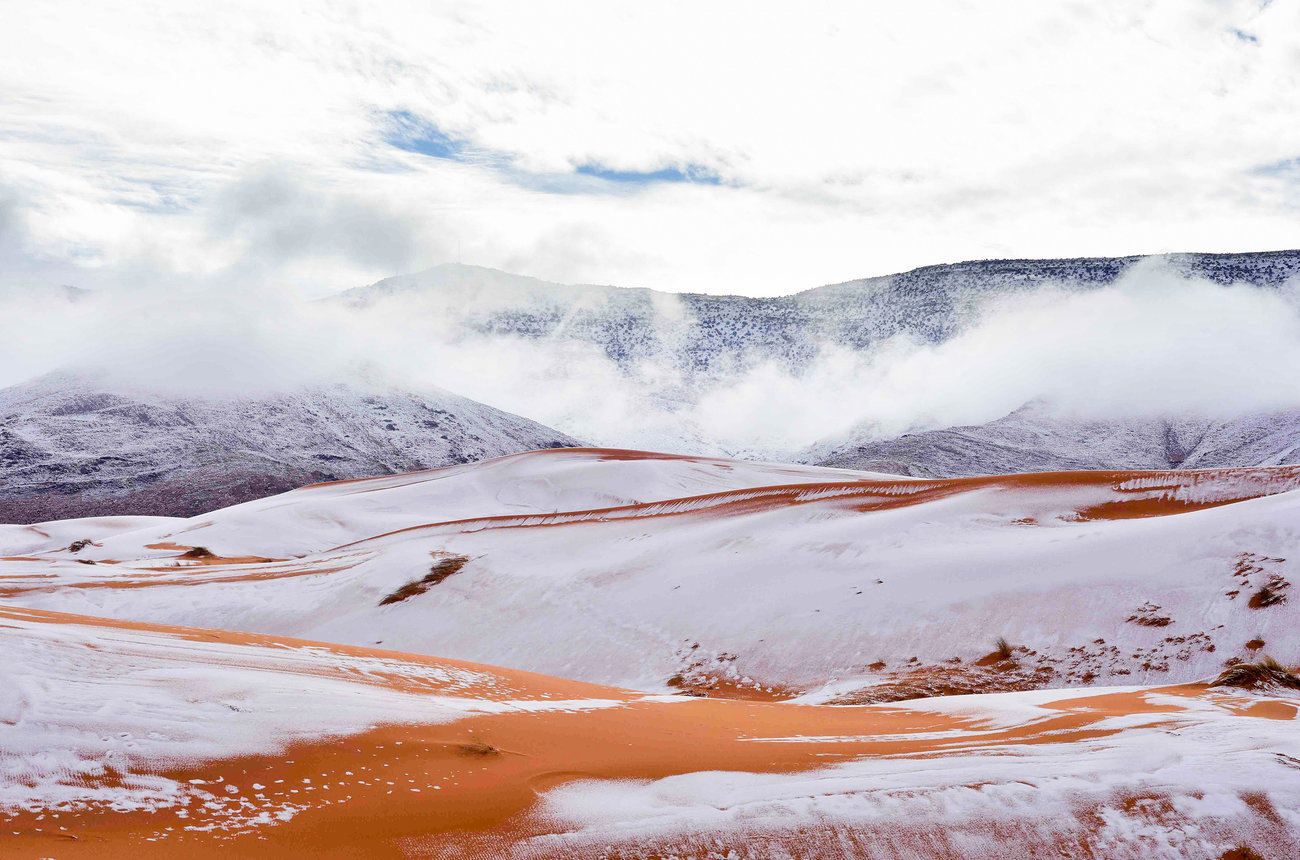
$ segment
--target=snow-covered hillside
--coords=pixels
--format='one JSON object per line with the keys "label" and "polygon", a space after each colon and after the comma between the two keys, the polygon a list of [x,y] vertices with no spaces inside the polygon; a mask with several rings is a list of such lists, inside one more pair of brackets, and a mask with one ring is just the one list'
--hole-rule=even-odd
{"label": "snow-covered hillside", "polygon": [[[650,360],[667,364],[691,381],[769,360],[794,368],[808,363],[826,343],[860,350],[899,334],[934,343],[947,339],[967,323],[979,303],[991,297],[1028,292],[1050,284],[1080,291],[1112,284],[1145,257],[1067,259],[974,261],[925,267],[893,275],[866,278],[777,297],[659,293],[652,290],[602,286],[557,284],[475,266],[449,264],[346,291],[334,299],[358,310],[381,308],[388,302],[423,314],[429,326],[445,326],[450,318],[468,334],[507,335],[532,339],[569,340],[592,344],[626,371],[635,371],[639,362]],[[1166,258],[1174,271],[1224,284],[1247,284],[1273,289],[1300,275],[1300,250],[1241,254],[1181,254]]]}
{"label": "snow-covered hillside", "polygon": [[1226,420],[1193,417],[1088,419],[1057,413],[1037,402],[991,423],[918,432],[880,441],[845,440],[824,442],[801,454],[799,459],[824,465],[927,477],[954,477],[1025,472],[1091,469],[1148,469],[1209,468],[1300,463],[1300,410],[1245,415]]}
{"label": "snow-covered hillside", "polygon": [[358,857],[915,856],[942,858],[1067,855],[1087,857],[1282,856],[1300,837],[1296,692],[1283,686],[1254,691],[1198,684],[1267,651],[1289,662],[1300,650],[1291,586],[1300,534],[1300,468],[1058,473],[950,480],[600,449],[563,448],[408,474],[315,485],[190,518],[102,517],[0,527],[0,831],[14,856]]}
{"label": "snow-covered hillside", "polygon": [[[540,452],[425,473],[312,487],[182,521],[161,521],[110,533],[102,523],[87,523],[89,544],[73,554],[64,542],[72,527],[12,527],[0,535],[10,559],[0,563],[4,598],[15,604],[117,618],[304,637],[485,662],[591,681],[643,688],[732,686],[752,691],[820,691],[821,699],[897,698],[940,677],[951,689],[1007,689],[1087,683],[1191,681],[1264,648],[1289,658],[1300,650],[1295,604],[1288,600],[1300,527],[1300,474],[1295,467],[1164,473],[1068,473],[943,481],[598,450]],[[1007,666],[986,660],[1000,637],[1011,644]]]}
{"label": "snow-covered hillside", "polygon": [[61,518],[117,514],[190,515],[320,481],[397,473],[499,456],[520,451],[577,444],[575,440],[555,430],[447,392],[418,395],[386,387],[367,388],[342,383],[304,387],[287,392],[244,396],[190,395],[144,390],[90,377],[58,373],[0,391],[0,521],[21,523]]}

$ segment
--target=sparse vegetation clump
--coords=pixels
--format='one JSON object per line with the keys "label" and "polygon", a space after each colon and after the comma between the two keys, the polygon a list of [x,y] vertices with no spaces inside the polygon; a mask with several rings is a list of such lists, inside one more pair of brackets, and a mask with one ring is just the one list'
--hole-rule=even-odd
{"label": "sparse vegetation clump", "polygon": [[1240,845],[1222,853],[1220,860],[1265,860],[1265,858],[1246,845]]}
{"label": "sparse vegetation clump", "polygon": [[[1000,671],[1006,671],[1019,664],[1016,659],[1016,648],[1004,637],[999,637],[994,644],[994,650],[973,663],[972,665],[986,667],[998,667]],[[914,657],[909,663],[916,662]]]}
{"label": "sparse vegetation clump", "polygon": [[1266,654],[1254,663],[1241,663],[1225,669],[1209,686],[1214,687],[1234,687],[1253,690],[1280,687],[1300,690],[1300,677]]}
{"label": "sparse vegetation clump", "polygon": [[1163,627],[1168,626],[1174,622],[1171,617],[1158,614],[1161,606],[1147,602],[1133,615],[1128,618],[1127,622],[1150,627]]}
{"label": "sparse vegetation clump", "polygon": [[1250,598],[1248,606],[1253,609],[1260,609],[1284,602],[1286,598],[1284,594],[1270,583],[1263,586]]}
{"label": "sparse vegetation clump", "polygon": [[471,741],[459,745],[458,748],[461,753],[466,755],[483,756],[499,755],[501,751],[491,744],[480,739],[471,739]]}
{"label": "sparse vegetation clump", "polygon": [[404,601],[424,593],[430,588],[440,583],[450,576],[461,570],[469,560],[467,556],[453,555],[437,560],[432,566],[429,573],[419,579],[407,583],[381,599],[378,605],[383,606]]}
{"label": "sparse vegetation clump", "polygon": [[85,538],[81,539],[75,540],[69,545],[68,549],[70,553],[77,553],[94,542],[90,539]]}
{"label": "sparse vegetation clump", "polygon": [[215,553],[203,546],[196,546],[191,548],[180,556],[180,558],[194,559],[213,558],[217,557]]}

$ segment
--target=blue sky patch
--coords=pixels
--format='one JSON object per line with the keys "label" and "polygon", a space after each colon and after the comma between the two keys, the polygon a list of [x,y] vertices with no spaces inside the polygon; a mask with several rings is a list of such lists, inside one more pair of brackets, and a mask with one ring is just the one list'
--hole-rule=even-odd
{"label": "blue sky patch", "polygon": [[721,181],[717,173],[701,165],[689,164],[683,169],[671,167],[653,171],[624,171],[608,169],[598,164],[589,163],[576,166],[575,171],[579,175],[592,177],[615,183],[641,185],[661,182],[676,183],[691,183],[713,185],[719,185]]}
{"label": "blue sky patch", "polygon": [[1289,177],[1292,173],[1300,177],[1300,157],[1297,157],[1255,167],[1250,171],[1256,175]]}
{"label": "blue sky patch", "polygon": [[658,183],[690,183],[716,186],[722,184],[720,175],[710,168],[694,163],[645,171],[611,169],[597,162],[587,162],[573,166],[572,172],[536,172],[520,169],[511,155],[475,147],[468,141],[451,136],[430,119],[406,110],[393,110],[382,113],[383,142],[397,149],[437,159],[472,164],[494,171],[502,181],[543,192],[557,194],[597,194],[630,191]]}
{"label": "blue sky patch", "polygon": [[396,148],[435,158],[460,161],[464,159],[466,154],[464,143],[451,137],[431,122],[406,110],[387,111],[387,126],[385,141]]}

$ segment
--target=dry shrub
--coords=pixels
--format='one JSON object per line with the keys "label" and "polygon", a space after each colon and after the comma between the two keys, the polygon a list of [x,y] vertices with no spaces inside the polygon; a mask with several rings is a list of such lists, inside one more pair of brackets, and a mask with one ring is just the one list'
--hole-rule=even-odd
{"label": "dry shrub", "polygon": [[500,750],[488,742],[478,739],[471,739],[471,742],[460,744],[457,749],[463,754],[468,755],[481,756],[500,755]]}
{"label": "dry shrub", "polygon": [[1264,656],[1254,663],[1240,663],[1226,669],[1211,683],[1211,687],[1234,687],[1254,690],[1281,687],[1300,690],[1300,678],[1269,656]]}
{"label": "dry shrub", "polygon": [[1287,599],[1274,584],[1270,583],[1263,586],[1250,598],[1248,605],[1253,609],[1261,609],[1283,602]]}
{"label": "dry shrub", "polygon": [[429,573],[420,579],[412,581],[400,587],[382,599],[378,605],[382,606],[404,601],[424,593],[430,588],[440,583],[450,576],[460,571],[469,560],[467,556],[453,555],[436,561],[432,566]]}

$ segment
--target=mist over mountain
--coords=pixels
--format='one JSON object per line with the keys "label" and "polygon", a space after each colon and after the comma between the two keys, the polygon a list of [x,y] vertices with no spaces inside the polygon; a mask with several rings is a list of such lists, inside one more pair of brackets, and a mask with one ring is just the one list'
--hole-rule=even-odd
{"label": "mist over mountain", "polygon": [[449,265],[351,290],[334,299],[383,332],[423,332],[428,341],[442,345],[439,384],[605,444],[690,452],[787,459],[828,439],[886,440],[907,433],[997,420],[1030,402],[1044,401],[1093,419],[1117,417],[1218,419],[1300,406],[1300,386],[1287,368],[1300,367],[1300,251],[1249,254],[1186,254],[1161,257],[981,261],[935,266],[772,298],[665,293],[616,287],[559,285],[469,266]]}
{"label": "mist over mountain", "polygon": [[826,345],[863,351],[899,334],[924,343],[941,344],[972,323],[988,299],[1027,293],[1049,286],[1075,293],[1109,287],[1144,261],[1179,279],[1198,279],[1225,286],[1236,284],[1279,290],[1300,273],[1300,250],[1241,254],[1180,254],[1154,258],[1141,256],[1050,260],[988,260],[929,266],[893,275],[865,278],[777,297],[662,292],[609,286],[559,284],[474,266],[449,264],[346,291],[333,299],[357,310],[377,310],[390,303],[451,317],[468,333],[590,343],[625,371],[634,371],[642,361],[664,362],[688,380],[704,382],[713,374],[731,373],[768,360],[793,370],[809,367]]}
{"label": "mist over mountain", "polygon": [[[1197,467],[1295,462],[1300,393],[1300,251],[1249,254],[968,262],[849,282],[774,298],[667,293],[614,286],[563,285],[472,266],[446,265],[305,303],[255,291],[143,290],[130,296],[27,283],[0,295],[0,350],[12,387],[0,391],[4,494],[0,517],[18,521],[124,511],[186,515],[317,481],[440,466],[536,448],[582,444],[837,465],[931,477],[1058,469]],[[24,324],[35,312],[56,322],[54,330]]]}

